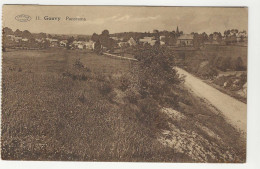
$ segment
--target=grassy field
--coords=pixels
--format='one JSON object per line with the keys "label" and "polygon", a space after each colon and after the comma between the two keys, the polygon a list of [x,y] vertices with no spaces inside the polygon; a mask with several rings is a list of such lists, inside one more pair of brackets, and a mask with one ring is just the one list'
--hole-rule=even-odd
{"label": "grassy field", "polygon": [[237,59],[235,58],[241,57],[243,62],[243,66],[247,67],[247,46],[217,46],[211,45],[213,46],[207,45],[209,46],[204,46],[206,47],[202,49],[202,51],[205,56],[209,56],[214,55],[218,57],[231,57],[233,59]]}
{"label": "grassy field", "polygon": [[[44,51],[13,51],[5,52],[3,56],[3,68],[2,133],[2,159],[45,160],[64,160],[119,161],[183,161],[191,159],[185,155],[176,153],[163,147],[156,139],[150,137],[147,133],[145,128],[141,126],[135,119],[125,115],[126,111],[126,107],[121,107],[112,101],[113,95],[112,91],[114,84],[112,75],[117,75],[125,72],[129,69],[131,64],[129,62],[108,58],[91,53],[86,53],[81,51],[53,50]],[[85,71],[79,70],[83,68],[77,63],[84,63],[84,67]]]}
{"label": "grassy field", "polygon": [[[174,88],[173,97],[180,95],[174,104],[178,107],[168,106],[177,110],[185,116],[185,120],[180,121],[176,119],[168,118],[163,122],[174,124],[177,131],[174,136],[184,138],[177,141],[182,149],[163,145],[158,139],[161,135],[148,125],[143,122],[145,117],[140,117],[141,111],[154,111],[153,107],[149,107],[151,103],[141,99],[135,103],[128,99],[127,89],[122,85],[127,80],[121,77],[127,75],[136,68],[136,63],[123,60],[114,59],[79,50],[52,49],[39,51],[8,51],[3,53],[2,106],[2,133],[1,142],[2,146],[1,157],[6,160],[51,160],[128,161],[193,162],[197,161],[208,162],[243,162],[245,158],[245,143],[238,132],[230,125],[214,110],[201,100],[193,96],[181,86]],[[182,137],[183,132],[189,133]],[[194,138],[189,136],[195,133]],[[128,80],[132,76],[126,76]]]}

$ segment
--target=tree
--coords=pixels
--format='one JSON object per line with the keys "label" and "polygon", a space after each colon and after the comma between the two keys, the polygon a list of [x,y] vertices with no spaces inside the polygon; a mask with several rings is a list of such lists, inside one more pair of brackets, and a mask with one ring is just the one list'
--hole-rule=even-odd
{"label": "tree", "polygon": [[115,44],[114,40],[110,38],[109,33],[109,31],[108,30],[105,30],[101,32],[103,33],[99,36],[99,40],[102,46],[107,48],[107,49],[111,50],[113,49]]}
{"label": "tree", "polygon": [[109,37],[109,31],[107,30],[103,30],[101,36]]}
{"label": "tree", "polygon": [[158,38],[155,42],[154,46],[158,46],[156,47],[160,46],[160,40]]}
{"label": "tree", "polygon": [[98,54],[101,54],[102,50],[102,46],[100,42],[100,40],[97,40],[94,44],[94,52]]}
{"label": "tree", "polygon": [[216,63],[216,67],[221,70],[223,71],[227,71],[226,70],[231,68],[231,57],[224,57],[226,58],[222,57],[218,57]]}
{"label": "tree", "polygon": [[230,30],[225,30],[224,33],[225,38],[226,37],[230,35]]}
{"label": "tree", "polygon": [[47,38],[47,34],[46,33],[42,33],[42,32],[36,35],[36,37],[40,39],[42,39]]}
{"label": "tree", "polygon": [[159,39],[160,35],[159,36],[159,31],[157,30],[153,30],[153,33],[156,39]]}
{"label": "tree", "polygon": [[21,37],[23,32],[18,29],[14,32],[15,37],[16,36]]}
{"label": "tree", "polygon": [[193,44],[194,48],[199,48],[202,43],[202,40],[201,35],[200,35],[197,33],[193,33]]}
{"label": "tree", "polygon": [[71,49],[72,46],[71,46],[74,40],[75,40],[73,36],[69,38],[68,41],[67,45],[66,46],[67,49]]}
{"label": "tree", "polygon": [[204,42],[208,41],[208,35],[204,32],[201,34],[203,41]]}
{"label": "tree", "polygon": [[6,27],[4,28],[3,29],[3,35],[6,35],[4,36],[9,35],[13,35],[15,33],[12,31],[13,30],[7,27]]}
{"label": "tree", "polygon": [[235,64],[234,69],[237,71],[242,71],[244,69],[243,64],[242,58],[240,57],[239,57],[235,60]]}
{"label": "tree", "polygon": [[155,29],[156,30],[153,30],[154,35],[155,34],[158,34],[159,32],[159,31]]}
{"label": "tree", "polygon": [[22,32],[22,38],[33,39],[33,37],[31,33],[27,30],[26,30]]}
{"label": "tree", "polygon": [[135,53],[135,57],[138,61],[138,66],[141,68],[139,74],[140,81],[141,87],[141,93],[143,97],[151,97],[156,100],[159,101],[169,92],[171,87],[175,84],[179,84],[181,81],[178,75],[176,70],[172,68],[175,66],[174,60],[174,56],[172,52],[165,47],[164,47],[157,45],[153,46],[147,45],[148,46],[143,46],[139,45]]}
{"label": "tree", "polygon": [[44,41],[44,44],[43,42],[42,46],[44,49],[49,48],[50,44],[50,42],[48,41]]}
{"label": "tree", "polygon": [[94,32],[91,38],[91,39],[93,42],[97,42],[99,39],[99,35],[95,33]]}

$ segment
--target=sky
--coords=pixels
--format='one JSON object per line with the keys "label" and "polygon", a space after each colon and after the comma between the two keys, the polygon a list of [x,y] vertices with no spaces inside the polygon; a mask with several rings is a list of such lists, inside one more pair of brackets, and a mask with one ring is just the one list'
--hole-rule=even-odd
{"label": "sky", "polygon": [[[204,32],[208,33],[217,32],[223,32],[228,29],[248,30],[248,8],[235,8],[193,7],[163,7],[111,6],[48,6],[26,5],[3,5],[3,27],[8,27],[14,30],[18,29],[23,30],[28,30],[33,33],[37,33],[41,32],[55,34],[77,34],[92,35],[94,32],[99,34],[106,29],[111,33],[128,32],[151,32],[155,29],[161,31],[165,30],[172,31],[178,26],[180,31],[182,31],[187,34],[192,32],[196,32],[200,33]],[[15,17],[22,14],[31,16],[31,20],[27,22],[20,22],[15,19]],[[66,20],[66,17],[73,18],[85,18],[85,21],[70,21]],[[44,17],[60,17],[60,21],[48,20],[44,20]],[[36,16],[39,16],[41,20],[36,20]]]}

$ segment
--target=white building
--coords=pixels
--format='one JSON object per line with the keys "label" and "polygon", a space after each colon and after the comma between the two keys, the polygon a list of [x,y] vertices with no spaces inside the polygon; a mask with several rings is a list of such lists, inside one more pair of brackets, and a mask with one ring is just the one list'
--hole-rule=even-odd
{"label": "white building", "polygon": [[137,44],[135,40],[131,37],[128,41],[128,42],[130,45],[131,46],[136,46]]}
{"label": "white building", "polygon": [[28,42],[30,40],[26,38],[23,38],[22,41],[24,42]]}
{"label": "white building", "polygon": [[62,47],[66,47],[68,42],[67,40],[63,40],[61,41],[60,42],[60,46]]}
{"label": "white building", "polygon": [[184,34],[180,36],[177,40],[177,45],[180,46],[193,46],[193,44],[194,36],[190,34]]}
{"label": "white building", "polygon": [[144,38],[139,40],[139,42],[144,43],[142,44],[146,44],[146,43],[151,45],[151,46],[155,45],[156,41],[155,37],[144,37]]}
{"label": "white building", "polygon": [[131,45],[127,42],[119,42],[118,45],[120,48],[127,47],[129,47]]}
{"label": "white building", "polygon": [[86,49],[93,49],[93,46],[94,42],[90,40],[90,41],[85,42]]}

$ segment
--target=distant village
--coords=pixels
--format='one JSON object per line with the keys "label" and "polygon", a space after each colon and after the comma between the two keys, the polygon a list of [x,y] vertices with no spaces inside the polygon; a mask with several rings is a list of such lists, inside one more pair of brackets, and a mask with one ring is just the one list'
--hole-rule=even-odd
{"label": "distant village", "polygon": [[95,33],[91,36],[85,35],[54,35],[43,33],[32,33],[27,30],[21,31],[18,29],[14,31],[6,26],[3,30],[3,49],[7,48],[26,49],[34,49],[57,48],[64,48],[72,50],[78,49],[79,50],[94,50],[99,43],[104,51],[113,51],[117,49],[125,49],[133,46],[140,45],[149,45],[154,46],[155,44],[165,46],[173,46],[171,47],[181,48],[185,47],[190,48],[199,48],[205,45],[247,45],[247,33],[245,30],[241,31],[237,30],[238,29],[227,30],[222,34],[219,32],[215,32],[208,35],[205,32],[200,34],[193,32],[189,34],[184,34],[183,31],[179,31],[178,27],[173,31],[162,31],[154,30],[151,32],[129,32],[110,34],[108,30],[105,30],[99,35]]}

